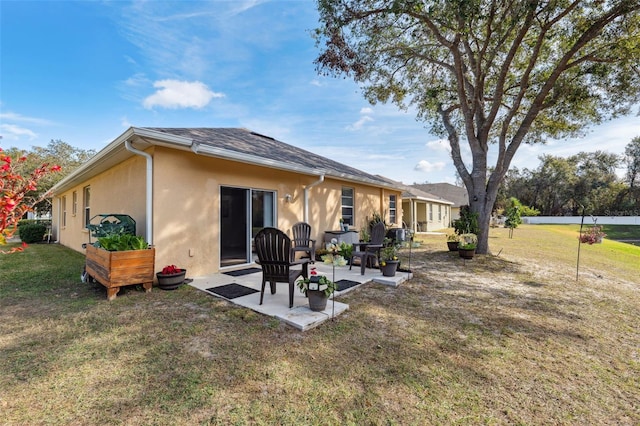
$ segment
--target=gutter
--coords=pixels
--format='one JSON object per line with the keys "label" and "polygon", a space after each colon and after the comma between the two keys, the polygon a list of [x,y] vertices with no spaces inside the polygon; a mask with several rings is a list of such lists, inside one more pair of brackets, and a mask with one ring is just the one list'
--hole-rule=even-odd
{"label": "gutter", "polygon": [[320,184],[324,181],[325,175],[323,174],[324,175],[320,175],[318,180],[304,187],[304,222],[309,223],[308,215],[309,205],[309,189],[310,189],[315,186]]}
{"label": "gutter", "polygon": [[146,238],[149,245],[153,245],[153,159],[151,155],[143,151],[134,148],[128,138],[125,141],[125,147],[128,151],[146,158]]}

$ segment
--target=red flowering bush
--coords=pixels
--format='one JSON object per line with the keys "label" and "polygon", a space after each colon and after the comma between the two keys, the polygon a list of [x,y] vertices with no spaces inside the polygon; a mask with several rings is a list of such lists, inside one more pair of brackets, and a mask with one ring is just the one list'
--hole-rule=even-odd
{"label": "red flowering bush", "polygon": [[162,274],[166,275],[179,273],[182,272],[182,269],[178,268],[174,265],[167,265],[169,266],[165,266],[162,270]]}
{"label": "red flowering bush", "polygon": [[[50,166],[46,163],[37,168],[27,176],[23,176],[19,173],[15,171],[15,163],[22,163],[26,161],[27,157],[20,157],[15,161],[0,148],[0,245],[6,244],[7,239],[13,236],[17,228],[17,223],[26,212],[30,211],[33,205],[40,201],[39,199],[35,200],[29,199],[28,195],[30,191],[36,191],[38,181],[51,172],[56,172],[60,170],[60,166]],[[23,251],[24,243],[22,247],[15,248],[9,251],[0,251],[2,253],[10,253],[18,251]]]}

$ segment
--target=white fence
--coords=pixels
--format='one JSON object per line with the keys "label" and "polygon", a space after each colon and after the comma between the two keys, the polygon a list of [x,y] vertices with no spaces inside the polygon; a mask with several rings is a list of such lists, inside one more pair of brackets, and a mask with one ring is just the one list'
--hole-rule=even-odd
{"label": "white fence", "polygon": [[[599,225],[640,225],[640,216],[631,216],[616,215],[612,216],[584,216],[584,225],[592,225],[595,221]],[[581,224],[582,216],[536,216],[534,217],[522,217],[522,222],[529,224]]]}

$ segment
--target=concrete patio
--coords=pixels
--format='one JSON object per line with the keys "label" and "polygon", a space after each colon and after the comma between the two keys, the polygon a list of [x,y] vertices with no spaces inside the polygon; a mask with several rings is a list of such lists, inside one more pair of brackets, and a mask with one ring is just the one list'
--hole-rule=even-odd
{"label": "concrete patio", "polygon": [[[366,269],[365,275],[360,275],[360,267],[355,265],[351,271],[348,266],[342,267],[335,267],[335,281],[346,280],[360,283],[352,287],[334,293],[336,301],[329,299],[326,309],[320,312],[311,311],[308,306],[308,300],[296,286],[294,296],[293,307],[289,309],[288,294],[288,284],[278,282],[276,294],[272,295],[267,284],[263,304],[259,305],[262,276],[261,271],[239,276],[233,276],[226,274],[234,270],[253,268],[260,269],[259,264],[244,265],[240,268],[225,270],[221,273],[210,276],[194,278],[190,285],[211,295],[227,300],[232,303],[248,308],[265,315],[274,317],[300,330],[304,331],[314,328],[326,321],[336,317],[347,310],[349,306],[339,301],[341,296],[364,284],[371,282],[397,287],[401,283],[411,278],[411,274],[406,272],[397,272],[395,277],[384,277],[378,269]],[[257,290],[257,292],[244,296],[227,299],[206,289],[214,288],[234,283]],[[333,270],[331,266],[318,261],[314,265],[319,275],[325,275],[333,280]]]}

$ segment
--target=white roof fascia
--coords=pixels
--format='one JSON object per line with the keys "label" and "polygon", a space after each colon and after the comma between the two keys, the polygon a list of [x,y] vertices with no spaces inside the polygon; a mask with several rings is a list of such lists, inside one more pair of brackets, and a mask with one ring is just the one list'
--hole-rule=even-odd
{"label": "white roof fascia", "polygon": [[324,169],[319,169],[324,175],[339,179],[356,183],[363,183],[377,187],[382,187],[400,192],[403,190],[392,184],[382,180],[375,180],[363,178],[356,176],[344,173],[336,173],[336,172]]}
{"label": "white roof fascia", "polygon": [[453,202],[441,199],[436,199],[419,196],[412,195],[409,199],[413,199],[423,201],[437,202],[436,203],[452,205],[454,204]]}
{"label": "white roof fascia", "polygon": [[[154,130],[142,128],[131,128],[134,130],[134,134],[144,139],[147,144],[157,145],[172,148],[180,148],[190,150],[194,143],[191,138]],[[150,138],[154,141],[149,141],[145,138]]]}

